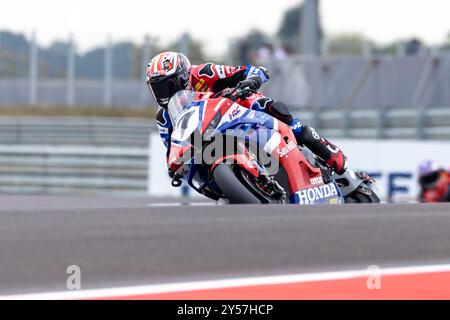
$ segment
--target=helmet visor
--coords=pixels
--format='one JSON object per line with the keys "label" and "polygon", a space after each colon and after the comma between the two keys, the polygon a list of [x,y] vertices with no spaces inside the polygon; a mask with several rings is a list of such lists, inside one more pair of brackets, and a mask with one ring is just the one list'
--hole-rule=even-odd
{"label": "helmet visor", "polygon": [[183,89],[180,84],[176,76],[171,76],[173,77],[166,78],[160,81],[151,80],[147,82],[149,88],[153,96],[157,103],[163,107],[166,107],[169,102],[170,98],[178,91]]}
{"label": "helmet visor", "polygon": [[430,188],[434,186],[438,180],[440,176],[441,172],[439,171],[436,171],[429,173],[420,177],[419,179],[419,183],[423,186]]}

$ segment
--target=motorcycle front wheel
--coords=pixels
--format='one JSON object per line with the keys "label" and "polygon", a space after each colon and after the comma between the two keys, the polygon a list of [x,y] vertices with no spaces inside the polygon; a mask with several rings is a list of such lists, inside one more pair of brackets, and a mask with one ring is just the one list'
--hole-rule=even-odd
{"label": "motorcycle front wheel", "polygon": [[246,188],[240,180],[236,177],[235,173],[232,168],[230,164],[220,164],[214,169],[213,176],[215,181],[217,185],[222,192],[229,200],[231,204],[260,204],[261,202],[253,193]]}

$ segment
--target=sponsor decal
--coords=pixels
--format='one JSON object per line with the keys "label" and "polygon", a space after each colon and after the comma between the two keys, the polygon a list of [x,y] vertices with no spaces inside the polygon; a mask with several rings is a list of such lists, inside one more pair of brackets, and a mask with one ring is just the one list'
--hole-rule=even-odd
{"label": "sponsor decal", "polygon": [[229,113],[229,117],[230,121],[231,121],[238,117],[241,111],[239,108],[237,108],[235,109]]}
{"label": "sponsor decal", "polygon": [[294,193],[294,202],[305,205],[313,204],[326,203],[331,203],[329,204],[338,203],[342,203],[342,198],[337,186],[333,183],[324,185],[310,188],[298,191],[299,192]]}
{"label": "sponsor decal", "polygon": [[226,68],[222,65],[216,65],[216,70],[217,68],[218,74],[220,79],[226,78],[225,69]]}
{"label": "sponsor decal", "polygon": [[340,152],[340,149],[336,146],[327,145],[328,150],[333,153],[336,154]]}
{"label": "sponsor decal", "polygon": [[158,126],[159,130],[159,133],[162,134],[168,134],[168,130],[169,132],[168,128],[163,128],[165,127]]}
{"label": "sponsor decal", "polygon": [[173,61],[170,59],[171,58],[166,56],[162,62],[162,66],[163,70],[169,71],[170,70],[173,68]]}
{"label": "sponsor decal", "polygon": [[302,127],[302,126],[301,122],[297,122],[293,125],[289,127],[294,131],[295,131],[301,127]]}
{"label": "sponsor decal", "polygon": [[319,134],[317,132],[314,128],[311,128],[312,135],[315,140],[319,140],[320,138]]}
{"label": "sponsor decal", "polygon": [[256,68],[252,66],[249,71],[248,74],[249,76],[254,75],[258,75],[258,70]]}
{"label": "sponsor decal", "polygon": [[196,84],[194,88],[196,90],[194,91],[203,92],[206,90],[206,86],[207,87],[204,79],[200,79],[197,84]]}
{"label": "sponsor decal", "polygon": [[288,153],[297,148],[297,144],[292,141],[290,141],[286,146],[278,150],[280,157],[284,157],[287,156]]}
{"label": "sponsor decal", "polygon": [[310,179],[310,183],[313,185],[319,185],[323,184],[323,178],[321,177],[318,177]]}

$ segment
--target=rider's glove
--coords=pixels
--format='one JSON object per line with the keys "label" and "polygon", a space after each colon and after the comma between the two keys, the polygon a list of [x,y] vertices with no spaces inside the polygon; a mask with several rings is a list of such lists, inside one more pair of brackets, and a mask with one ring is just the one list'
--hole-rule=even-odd
{"label": "rider's glove", "polygon": [[263,81],[263,83],[269,80],[270,77],[268,69],[264,67],[260,66],[259,68],[262,74],[265,78],[266,79],[262,79]]}
{"label": "rider's glove", "polygon": [[173,179],[175,175],[175,171],[170,168],[168,168],[168,174],[171,179]]}
{"label": "rider's glove", "polygon": [[262,83],[266,83],[269,79],[269,74],[268,70],[264,67],[255,67],[251,65],[248,65],[247,68],[245,75],[248,78],[255,76],[259,76],[262,82]]}
{"label": "rider's glove", "polygon": [[261,87],[262,83],[262,81],[260,77],[258,76],[253,76],[249,78],[240,82],[239,81],[238,87],[241,88],[247,88],[247,87],[254,91],[256,91]]}

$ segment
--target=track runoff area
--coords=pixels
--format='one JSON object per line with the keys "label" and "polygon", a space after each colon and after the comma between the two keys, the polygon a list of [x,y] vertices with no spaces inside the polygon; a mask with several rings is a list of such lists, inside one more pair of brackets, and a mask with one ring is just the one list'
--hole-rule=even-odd
{"label": "track runoff area", "polygon": [[[159,199],[121,200],[99,199],[93,200],[53,198],[45,199],[35,198],[22,199],[20,207],[10,208],[7,204],[0,211],[2,258],[0,262],[0,299],[90,299],[231,300],[360,299],[450,299],[450,206],[409,204],[399,205],[287,206],[221,206],[201,205],[167,206],[174,202]],[[81,270],[81,290],[67,290],[64,274],[68,265],[78,264]]]}

